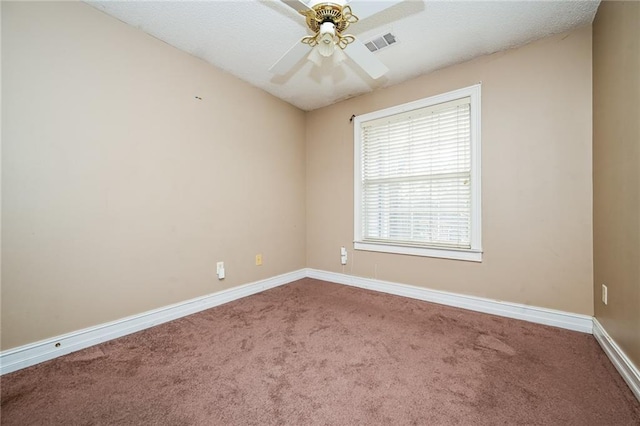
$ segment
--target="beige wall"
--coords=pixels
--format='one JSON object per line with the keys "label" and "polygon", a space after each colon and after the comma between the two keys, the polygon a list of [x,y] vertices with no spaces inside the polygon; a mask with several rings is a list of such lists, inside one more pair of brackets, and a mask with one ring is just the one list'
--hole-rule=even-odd
{"label": "beige wall", "polygon": [[[2,206],[2,350],[305,267],[305,157],[303,112],[255,88],[82,3],[2,3]],[[215,261],[226,261],[227,277],[222,283],[215,278]],[[254,255],[262,252],[265,265],[254,267]]]}
{"label": "beige wall", "polygon": [[[640,2],[612,2],[606,1],[600,5],[593,26],[593,97],[594,119],[593,138],[594,200],[594,289],[595,315],[603,326],[636,365],[640,367]],[[601,284],[606,284],[608,288],[608,304],[604,305],[601,300]]]}
{"label": "beige wall", "polygon": [[[304,266],[592,315],[591,56],[591,28],[585,28],[426,75],[412,81],[306,114],[289,105],[82,3],[2,3],[2,205],[2,350],[300,268]],[[353,139],[348,117],[481,82],[483,86],[483,227],[485,255],[483,264],[358,251],[353,253]],[[215,278],[215,261],[227,263],[227,278],[221,282]],[[350,247],[349,265],[339,265],[339,246]],[[264,266],[253,266],[256,253],[264,254]]]}
{"label": "beige wall", "polygon": [[[307,114],[307,267],[375,278],[430,288],[556,309],[588,315],[593,313],[592,268],[591,43],[591,27],[545,39],[521,48],[487,56],[420,77],[405,83],[346,101]],[[482,169],[484,262],[477,263],[359,251],[353,252],[353,132],[349,117],[471,85],[482,81]],[[349,264],[343,268],[339,262],[339,246],[350,247]]]}

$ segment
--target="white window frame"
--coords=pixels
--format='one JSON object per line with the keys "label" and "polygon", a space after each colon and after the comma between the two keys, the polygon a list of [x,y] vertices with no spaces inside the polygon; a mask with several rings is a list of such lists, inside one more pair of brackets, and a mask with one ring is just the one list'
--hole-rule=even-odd
{"label": "white window frame", "polygon": [[[354,250],[360,250],[432,257],[467,261],[482,262],[481,229],[482,225],[481,214],[481,84],[476,84],[468,87],[358,116],[354,117]],[[471,216],[470,249],[465,249],[393,244],[391,243],[364,241],[362,235],[362,127],[363,123],[393,115],[452,101],[466,97],[470,97],[471,163]]]}

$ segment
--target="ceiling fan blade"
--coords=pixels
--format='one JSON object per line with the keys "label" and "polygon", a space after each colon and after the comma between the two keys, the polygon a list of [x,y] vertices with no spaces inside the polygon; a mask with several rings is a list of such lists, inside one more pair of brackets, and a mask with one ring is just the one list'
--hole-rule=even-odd
{"label": "ceiling fan blade", "polygon": [[351,0],[348,4],[352,7],[353,12],[361,21],[369,17],[393,6],[405,0]]}
{"label": "ceiling fan blade", "polygon": [[357,39],[351,43],[343,50],[352,60],[374,79],[379,78],[390,70],[362,43]]}
{"label": "ceiling fan blade", "polygon": [[268,70],[275,74],[279,75],[283,75],[290,71],[299,61],[309,53],[309,45],[297,42]]}
{"label": "ceiling fan blade", "polygon": [[302,13],[312,9],[309,6],[301,0],[280,0],[284,3],[298,12]]}

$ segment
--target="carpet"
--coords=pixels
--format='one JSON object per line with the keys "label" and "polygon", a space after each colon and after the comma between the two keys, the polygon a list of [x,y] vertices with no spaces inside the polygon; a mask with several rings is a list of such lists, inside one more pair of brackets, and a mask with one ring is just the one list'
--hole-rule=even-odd
{"label": "carpet", "polygon": [[382,424],[405,425],[640,425],[640,405],[591,335],[510,319],[309,279],[304,279],[6,375],[1,377],[1,423],[8,425],[87,425],[108,424],[131,425],[363,425]]}

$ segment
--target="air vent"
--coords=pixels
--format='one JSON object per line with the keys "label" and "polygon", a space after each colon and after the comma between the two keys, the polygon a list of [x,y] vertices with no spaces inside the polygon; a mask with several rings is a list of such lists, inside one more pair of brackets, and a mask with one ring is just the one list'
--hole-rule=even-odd
{"label": "air vent", "polygon": [[371,52],[375,52],[398,42],[394,35],[390,33],[385,34],[377,37],[365,43],[367,47]]}

